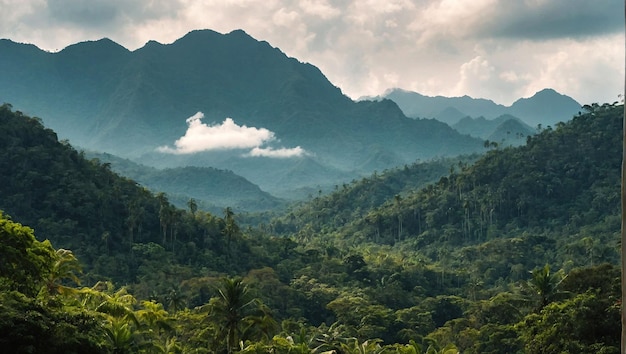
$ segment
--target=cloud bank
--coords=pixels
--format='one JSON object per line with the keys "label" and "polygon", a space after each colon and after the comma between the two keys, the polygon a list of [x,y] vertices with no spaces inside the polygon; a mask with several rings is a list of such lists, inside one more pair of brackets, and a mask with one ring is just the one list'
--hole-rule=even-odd
{"label": "cloud bank", "polygon": [[394,86],[430,95],[467,95],[492,99],[499,103],[510,104],[516,98],[529,96],[548,86],[573,97],[582,103],[597,102],[613,102],[623,90],[624,62],[623,0],[385,0],[276,0],[262,1],[238,0],[0,0],[3,20],[0,24],[0,37],[34,44],[46,50],[59,50],[72,43],[108,37],[130,49],[137,49],[151,39],[170,44],[191,30],[208,28],[224,33],[241,28],[257,39],[267,41],[287,54],[319,67],[330,80],[352,98],[377,95]]}
{"label": "cloud bank", "polygon": [[245,125],[240,126],[235,123],[232,118],[227,118],[220,124],[209,125],[202,122],[204,115],[202,112],[198,112],[185,120],[188,126],[187,130],[183,136],[174,142],[174,147],[166,146],[157,147],[157,151],[164,153],[175,154],[189,154],[207,151],[226,150],[244,150],[251,149],[248,153],[244,153],[243,156],[258,157],[284,158],[299,157],[307,154],[305,150],[300,147],[292,148],[282,148],[262,147],[276,140],[275,133],[267,129],[263,128],[248,127]]}

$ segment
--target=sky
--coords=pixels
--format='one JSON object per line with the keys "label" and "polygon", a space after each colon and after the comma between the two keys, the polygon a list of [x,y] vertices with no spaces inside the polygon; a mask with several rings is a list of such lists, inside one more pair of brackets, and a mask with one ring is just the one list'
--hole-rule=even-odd
{"label": "sky", "polygon": [[31,44],[53,52],[77,42],[109,38],[131,50],[138,49],[151,39],[167,45],[194,29],[210,29],[224,34],[240,28],[258,40],[266,41],[290,56],[317,66],[331,82],[351,98],[380,95],[390,88],[400,88],[431,96],[464,96],[491,99],[498,103],[509,105],[520,97],[529,97],[544,88],[552,88],[575,99],[581,104],[615,102],[624,90],[624,1],[618,0],[291,0],[0,0],[0,37]]}

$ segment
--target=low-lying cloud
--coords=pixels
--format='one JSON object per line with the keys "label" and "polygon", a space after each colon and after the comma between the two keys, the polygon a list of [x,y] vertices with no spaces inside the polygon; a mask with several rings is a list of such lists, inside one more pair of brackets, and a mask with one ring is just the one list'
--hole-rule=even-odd
{"label": "low-lying cloud", "polygon": [[283,158],[298,157],[305,155],[306,151],[299,146],[295,148],[280,148],[276,149],[268,146],[263,146],[276,141],[275,133],[265,128],[248,127],[245,125],[237,125],[232,118],[227,118],[220,124],[214,124],[212,125],[201,122],[205,115],[201,112],[198,112],[185,120],[188,126],[185,134],[174,142],[174,147],[166,146],[157,147],[157,151],[164,153],[177,154],[189,154],[207,151],[228,150],[243,150],[252,149],[243,156]]}
{"label": "low-lying cloud", "polygon": [[306,151],[299,146],[293,148],[283,148],[275,149],[270,147],[266,148],[258,147],[253,148],[246,156],[259,157],[284,158],[299,157],[307,154]]}

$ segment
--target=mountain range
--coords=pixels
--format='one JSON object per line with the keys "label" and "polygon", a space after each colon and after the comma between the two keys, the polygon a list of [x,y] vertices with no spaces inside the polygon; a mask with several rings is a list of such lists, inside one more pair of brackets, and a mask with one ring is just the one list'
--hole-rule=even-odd
{"label": "mountain range", "polygon": [[[15,108],[28,114],[42,117],[44,124],[78,147],[114,154],[146,164],[167,167],[194,165],[228,169],[277,194],[310,185],[307,169],[324,176],[319,184],[329,186],[369,173],[422,159],[482,150],[482,140],[462,135],[440,122],[430,119],[409,119],[391,100],[354,102],[328,81],[318,68],[289,57],[266,42],[258,41],[241,30],[223,34],[208,30],[192,31],[174,43],[166,45],[153,41],[134,51],[130,51],[108,39],[74,44],[56,53],[45,52],[32,45],[15,43],[9,40],[0,40],[0,101],[11,103]],[[189,131],[187,119],[197,112],[203,112],[202,128],[211,128],[230,117],[239,129],[248,128],[258,132],[270,131],[271,138],[263,142],[264,151],[299,148],[305,152],[298,157],[284,158],[250,156],[247,150],[240,148],[174,154],[158,151],[158,147],[171,146]]]}
{"label": "mountain range", "polygon": [[[31,45],[0,39],[0,102],[11,103],[15,109],[42,118],[43,123],[74,145],[84,149],[109,153],[149,166],[163,168],[194,166],[228,170],[258,185],[262,190],[283,198],[299,198],[304,194],[334,186],[371,173],[420,160],[484,151],[483,138],[460,133],[431,115],[407,111],[404,101],[391,94],[385,99],[355,102],[345,95],[314,66],[289,57],[266,42],[257,40],[240,30],[222,34],[209,30],[196,30],[168,45],[150,41],[141,48],[131,51],[108,39],[77,43],[53,54]],[[514,112],[536,112],[535,117],[549,116],[550,112],[535,106],[561,96],[550,90],[544,90],[528,100],[521,100]],[[466,97],[459,100],[481,103],[480,116],[490,118],[507,110],[488,100],[473,100]],[[211,133],[222,129],[236,134],[221,142]],[[460,105],[455,109],[470,117],[478,113]],[[419,103],[426,111],[435,112],[433,104]]]}
{"label": "mountain range", "polygon": [[552,89],[544,89],[527,98],[520,98],[509,106],[498,104],[491,100],[466,96],[460,97],[426,96],[415,92],[398,89],[393,89],[374,99],[390,99],[397,103],[404,113],[410,117],[434,118],[448,124],[453,125],[466,116],[475,117],[483,117],[487,119],[493,119],[503,115],[510,115],[518,118],[532,127],[553,125],[559,122],[565,122],[581,111],[581,104],[570,97],[559,93]]}

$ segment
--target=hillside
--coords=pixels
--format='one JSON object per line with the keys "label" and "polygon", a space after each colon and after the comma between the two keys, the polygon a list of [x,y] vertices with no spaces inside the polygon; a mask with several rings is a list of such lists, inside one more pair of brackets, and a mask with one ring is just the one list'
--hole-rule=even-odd
{"label": "hillside", "polygon": [[[546,263],[579,266],[599,261],[618,262],[617,246],[619,227],[619,188],[622,106],[603,105],[558,125],[556,129],[546,129],[529,139],[525,146],[492,150],[472,164],[461,164],[453,173],[422,189],[390,197],[380,206],[367,202],[337,203],[332,201],[345,199],[368,184],[367,179],[315,202],[325,208],[307,206],[291,212],[299,217],[279,219],[285,230],[309,229],[312,234],[322,232],[340,245],[371,243],[395,245],[410,252],[417,252],[427,259],[444,262],[459,269],[471,269],[485,284],[499,279],[516,280],[520,275],[511,270],[513,265],[526,270]],[[505,250],[512,241],[521,245],[542,244],[531,254],[510,254],[515,250]],[[396,191],[411,183],[412,176],[399,169],[389,176],[399,186]],[[496,250],[488,260],[479,254]],[[347,216],[338,223],[332,219],[338,215]],[[452,258],[442,259],[442,249]],[[590,252],[598,258],[591,261]]]}
{"label": "hillside", "polygon": [[123,176],[127,177],[150,189],[153,193],[164,192],[169,196],[170,202],[180,208],[186,208],[189,200],[193,198],[201,209],[220,214],[225,207],[230,207],[237,212],[255,212],[279,209],[287,203],[272,196],[242,177],[236,175],[232,172],[208,167],[184,167],[159,169],[138,164],[130,160],[117,157],[113,155],[104,153],[86,152],[87,158],[96,158],[99,162],[110,164],[112,170]]}
{"label": "hillside", "polygon": [[[141,48],[131,52],[107,39],[71,45],[57,53],[46,53],[33,46],[0,40],[0,101],[8,102],[27,114],[43,117],[45,124],[74,145],[85,149],[111,153],[148,165],[159,163],[159,167],[196,166],[230,170],[258,185],[265,191],[283,196],[302,186],[300,166],[308,168],[317,164],[324,173],[322,187],[326,189],[354,178],[422,159],[483,151],[481,140],[461,135],[438,121],[408,119],[392,101],[370,102],[352,102],[314,66],[289,57],[266,42],[258,41],[241,30],[223,34],[208,30],[192,31],[169,45],[151,41]],[[164,146],[174,150],[174,144],[189,132],[188,119],[197,112],[202,112],[205,118],[196,125],[205,133],[230,118],[238,129],[260,134],[270,132],[262,141],[229,143],[229,147],[215,146],[192,152],[164,152]],[[263,169],[263,160],[272,159],[269,167]],[[249,154],[253,147],[263,156]],[[389,158],[370,159],[373,154]],[[300,160],[307,158],[311,161],[302,165]],[[286,152],[297,154],[288,156],[278,154]]]}
{"label": "hillside", "polygon": [[[234,351],[307,353],[325,351],[410,353],[448,350],[468,353],[619,352],[619,268],[619,172],[623,106],[592,106],[588,112],[530,138],[526,146],[491,150],[485,156],[408,165],[337,187],[333,194],[318,196],[268,223],[243,228],[230,208],[220,218],[189,205],[188,210],[176,209],[163,194],[153,195],[144,188],[111,172],[109,166],[88,160],[36,120],[5,106],[0,107],[0,224],[0,330],[0,338],[6,350],[17,352],[45,348],[54,352],[140,352],[144,350],[216,353]],[[227,337],[223,330],[233,316],[237,328]],[[232,337],[244,348],[234,349]],[[232,316],[232,308],[244,309]],[[17,223],[33,226],[34,231]]]}
{"label": "hillside", "polygon": [[[147,269],[145,265],[157,260],[164,269],[179,263],[225,272],[248,268],[247,259],[254,263],[256,257],[245,257],[249,252],[248,248],[240,251],[244,258],[236,264],[228,261],[226,240],[223,235],[225,224],[224,219],[210,213],[199,210],[198,205],[187,205],[186,210],[176,208],[169,202],[168,195],[161,193],[154,194],[132,180],[113,173],[110,164],[86,159],[83,152],[78,152],[65,141],[58,142],[56,133],[43,126],[40,119],[29,117],[3,104],[0,108],[0,162],[3,172],[0,176],[0,209],[15,220],[33,228],[39,237],[50,240],[55,247],[73,250],[84,266],[88,279],[112,279],[123,284],[135,282],[141,278],[153,275],[152,268]],[[157,259],[175,250],[179,251],[166,259]],[[161,280],[164,287],[170,286],[170,281]],[[233,243],[229,248],[238,250],[238,243]]]}
{"label": "hillside", "polygon": [[518,146],[526,143],[526,137],[534,135],[537,131],[523,122],[519,119],[513,116],[506,114],[490,120],[483,117],[472,118],[468,116],[460,120],[451,127],[463,134],[468,134],[475,137],[505,145],[509,145]]}
{"label": "hillside", "polygon": [[512,119],[503,121],[502,124],[498,125],[494,131],[488,136],[486,140],[499,143],[503,145],[516,146],[522,145],[526,143],[528,137],[536,134],[537,130],[529,126],[518,120]]}

